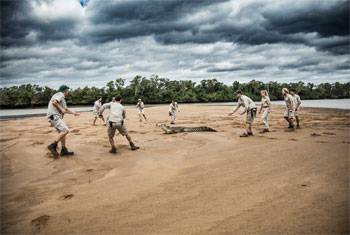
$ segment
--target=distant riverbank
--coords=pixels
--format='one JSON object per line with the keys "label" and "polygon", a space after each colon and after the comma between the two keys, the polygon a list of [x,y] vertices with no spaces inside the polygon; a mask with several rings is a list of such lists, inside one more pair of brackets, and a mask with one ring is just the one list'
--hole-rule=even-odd
{"label": "distant riverbank", "polygon": [[[323,108],[343,109],[345,110],[350,109],[350,99],[325,99],[321,100],[302,100],[302,107]],[[43,108],[39,108],[19,109],[4,109],[0,110],[0,120],[9,119],[22,118],[27,117],[42,116],[46,115],[47,107]],[[194,103],[190,105],[197,105],[218,106],[232,106],[236,105],[236,102],[225,102],[221,103]],[[92,106],[77,106],[75,107],[71,107],[72,110],[79,112],[88,112],[92,111]],[[284,105],[284,101],[273,101],[272,103],[275,105]],[[159,106],[166,105],[168,104],[160,104],[156,105],[146,105],[146,107]],[[126,107],[134,107],[134,105],[128,105],[127,103]],[[256,103],[259,104],[259,102]]]}

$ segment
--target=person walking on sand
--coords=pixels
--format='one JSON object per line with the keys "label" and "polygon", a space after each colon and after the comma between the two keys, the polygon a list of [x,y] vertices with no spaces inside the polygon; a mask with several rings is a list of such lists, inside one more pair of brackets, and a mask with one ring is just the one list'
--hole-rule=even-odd
{"label": "person walking on sand", "polygon": [[56,159],[58,156],[57,147],[59,142],[61,142],[61,149],[60,156],[71,156],[75,153],[67,150],[66,143],[66,136],[70,131],[63,119],[64,114],[72,114],[75,116],[79,116],[80,114],[71,110],[67,108],[66,100],[65,99],[69,94],[69,86],[63,85],[59,88],[59,92],[53,95],[50,101],[49,100],[47,115],[48,121],[51,125],[53,127],[58,131],[59,135],[56,140],[47,147]]}
{"label": "person walking on sand", "polygon": [[269,132],[269,116],[271,103],[268,92],[267,90],[263,90],[259,93],[261,93],[261,104],[259,112],[259,115],[262,111],[263,112],[262,117],[261,117],[264,124],[264,128],[262,131],[262,133],[267,132]]}
{"label": "person walking on sand", "polygon": [[299,128],[300,127],[299,122],[300,122],[299,119],[298,111],[300,110],[301,100],[300,96],[297,94],[295,89],[290,89],[290,93],[294,100],[295,106],[295,113],[294,113],[296,121],[297,126],[295,127]]}
{"label": "person walking on sand", "polygon": [[240,137],[244,137],[253,136],[252,125],[256,116],[257,109],[255,104],[252,99],[245,95],[244,96],[241,90],[237,90],[235,94],[238,99],[238,103],[236,108],[232,111],[234,112],[229,113],[229,115],[233,115],[241,106],[242,108],[243,106],[244,110],[240,115],[244,115],[246,112],[246,130],[242,135],[241,133]]}
{"label": "person walking on sand", "polygon": [[289,125],[288,128],[295,130],[294,129],[294,123],[295,107],[295,103],[293,97],[289,94],[289,90],[287,88],[283,88],[282,91],[282,95],[283,93],[284,100],[286,104],[286,109],[284,113],[284,117],[286,121],[287,121]]}
{"label": "person walking on sand", "polygon": [[175,124],[176,122],[176,113],[179,112],[180,112],[178,105],[178,103],[173,100],[170,105],[169,108],[169,115],[171,118],[171,124]]}
{"label": "person walking on sand", "polygon": [[117,153],[117,149],[114,142],[114,137],[117,129],[121,135],[125,136],[129,143],[131,148],[131,150],[135,150],[139,149],[139,147],[135,145],[130,136],[128,133],[126,126],[125,128],[124,120],[126,117],[126,112],[124,108],[121,104],[122,100],[121,96],[117,96],[113,102],[107,103],[103,105],[99,112],[99,114],[103,114],[104,109],[110,109],[109,119],[108,120],[107,127],[107,131],[111,148],[110,153]]}
{"label": "person walking on sand", "polygon": [[96,121],[99,118],[101,118],[104,124],[105,124],[105,121],[103,115],[99,115],[99,110],[101,109],[102,105],[102,98],[100,97],[99,99],[95,101],[93,109],[93,113],[94,117],[93,124],[95,127]]}
{"label": "person walking on sand", "polygon": [[144,102],[140,99],[138,99],[138,102],[136,106],[137,108],[140,122],[142,122],[142,121],[144,117],[145,121],[147,121],[146,114],[145,116],[144,109]]}

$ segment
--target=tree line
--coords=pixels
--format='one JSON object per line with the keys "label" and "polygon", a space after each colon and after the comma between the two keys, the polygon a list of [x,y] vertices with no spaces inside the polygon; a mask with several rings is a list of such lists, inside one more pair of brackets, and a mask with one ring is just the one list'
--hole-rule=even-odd
{"label": "tree line", "polygon": [[[350,98],[350,82],[344,83],[324,83],[316,85],[312,83],[305,83],[301,81],[294,83],[282,83],[274,82],[264,83],[260,81],[253,80],[246,83],[242,83],[235,81],[231,84],[225,84],[215,79],[211,79],[203,80],[197,83],[190,80],[172,80],[154,75],[149,78],[138,76],[134,77],[127,85],[125,79],[119,78],[113,81],[108,82],[105,87],[100,88],[87,86],[83,88],[72,89],[67,100],[68,105],[92,105],[98,97],[102,97],[104,102],[108,102],[114,97],[118,95],[122,95],[124,103],[128,104],[132,104],[136,103],[138,98],[142,98],[146,104],[155,104],[168,103],[172,100],[182,103],[209,102],[225,102],[232,101],[234,92],[239,89],[254,100],[260,100],[260,91],[264,89],[268,90],[272,100],[282,100],[281,90],[283,87],[294,88],[300,95],[304,99],[331,99]],[[58,91],[47,86],[43,87],[36,85],[28,84],[24,85],[0,88],[0,108],[24,108],[46,106],[52,95]]]}

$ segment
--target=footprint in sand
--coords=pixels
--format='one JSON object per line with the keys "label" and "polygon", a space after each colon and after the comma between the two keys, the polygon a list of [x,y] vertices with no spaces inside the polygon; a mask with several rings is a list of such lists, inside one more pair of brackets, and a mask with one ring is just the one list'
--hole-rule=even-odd
{"label": "footprint in sand", "polygon": [[337,135],[335,133],[331,132],[323,132],[323,134],[328,135]]}
{"label": "footprint in sand", "polygon": [[33,145],[41,145],[45,143],[41,141],[40,141],[36,141],[31,144]]}
{"label": "footprint in sand", "polygon": [[316,141],[316,143],[328,143],[330,142],[324,141]]}
{"label": "footprint in sand", "polygon": [[50,216],[48,215],[43,215],[41,216],[40,216],[36,218],[31,221],[31,225],[35,226],[38,230],[39,230],[47,225],[48,221],[50,218]]}
{"label": "footprint in sand", "polygon": [[302,187],[308,187],[308,185],[304,184],[299,185]]}
{"label": "footprint in sand", "polygon": [[78,129],[74,129],[70,131],[72,132],[70,133],[77,133],[81,131]]}
{"label": "footprint in sand", "polygon": [[58,199],[63,200],[68,200],[74,197],[74,194],[66,194],[64,195],[63,195]]}
{"label": "footprint in sand", "polygon": [[268,139],[275,140],[279,139],[278,138],[272,137],[268,137]]}
{"label": "footprint in sand", "polygon": [[309,134],[313,137],[321,136],[321,134],[315,133],[314,133]]}
{"label": "footprint in sand", "polygon": [[288,140],[292,141],[298,141],[298,139],[292,138]]}

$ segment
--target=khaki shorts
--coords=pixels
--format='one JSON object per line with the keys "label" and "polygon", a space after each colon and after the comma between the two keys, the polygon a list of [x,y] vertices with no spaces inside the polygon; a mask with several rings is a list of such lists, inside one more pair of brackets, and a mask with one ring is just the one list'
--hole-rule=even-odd
{"label": "khaki shorts", "polygon": [[52,127],[56,127],[55,128],[59,133],[64,132],[68,132],[70,131],[68,127],[65,122],[64,122],[62,118],[61,118],[57,115],[53,115],[49,117],[48,116],[48,120]]}
{"label": "khaki shorts", "polygon": [[256,109],[251,109],[247,111],[246,116],[246,123],[249,124],[253,123],[256,116]]}
{"label": "khaki shorts", "polygon": [[126,128],[123,124],[119,123],[112,122],[108,122],[107,125],[108,127],[107,132],[109,137],[112,138],[115,136],[115,133],[117,129],[119,133],[124,136],[128,134],[128,132]]}
{"label": "khaki shorts", "polygon": [[138,114],[144,114],[144,109],[138,109]]}
{"label": "khaki shorts", "polygon": [[295,111],[291,110],[285,110],[284,115],[284,117],[289,118],[294,118],[295,116]]}

